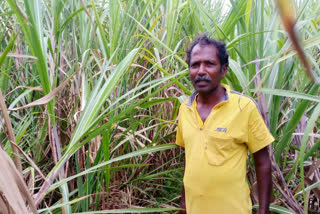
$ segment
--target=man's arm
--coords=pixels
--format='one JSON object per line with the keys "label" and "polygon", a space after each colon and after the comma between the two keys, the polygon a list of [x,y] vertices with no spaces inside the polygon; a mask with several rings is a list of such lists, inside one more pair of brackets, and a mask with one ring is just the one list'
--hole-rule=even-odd
{"label": "man's arm", "polygon": [[267,146],[262,149],[254,153],[253,153],[255,164],[256,174],[258,187],[259,209],[259,214],[268,214],[269,212],[269,207],[272,189],[271,170],[271,162],[269,156],[268,148]]}
{"label": "man's arm", "polygon": [[185,199],[185,193],[184,184],[182,187],[181,200],[180,204],[180,208],[184,209],[185,210],[181,210],[177,213],[180,214],[186,214],[186,210]]}

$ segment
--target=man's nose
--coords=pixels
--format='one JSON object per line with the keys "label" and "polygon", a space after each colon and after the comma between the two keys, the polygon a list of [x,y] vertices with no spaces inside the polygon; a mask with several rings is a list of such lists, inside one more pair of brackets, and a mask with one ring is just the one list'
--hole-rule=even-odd
{"label": "man's nose", "polygon": [[201,63],[199,67],[198,74],[199,75],[205,75],[206,73],[205,64],[203,63]]}

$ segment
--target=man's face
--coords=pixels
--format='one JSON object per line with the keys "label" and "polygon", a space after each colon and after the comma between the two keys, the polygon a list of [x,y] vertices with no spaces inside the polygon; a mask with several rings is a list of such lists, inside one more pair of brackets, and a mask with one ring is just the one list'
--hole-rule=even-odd
{"label": "man's face", "polygon": [[221,79],[225,76],[227,70],[226,66],[221,66],[220,61],[218,57],[218,49],[213,45],[202,45],[197,44],[192,50],[190,57],[190,63],[189,70],[192,83],[198,93],[209,94],[215,91],[215,90],[220,84]]}

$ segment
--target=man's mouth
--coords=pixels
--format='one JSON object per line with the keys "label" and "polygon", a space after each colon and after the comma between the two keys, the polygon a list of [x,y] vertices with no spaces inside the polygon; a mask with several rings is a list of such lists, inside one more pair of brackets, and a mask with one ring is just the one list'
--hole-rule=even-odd
{"label": "man's mouth", "polygon": [[197,83],[195,83],[195,86],[198,88],[208,87],[210,84],[210,82],[202,80],[201,81],[197,81]]}

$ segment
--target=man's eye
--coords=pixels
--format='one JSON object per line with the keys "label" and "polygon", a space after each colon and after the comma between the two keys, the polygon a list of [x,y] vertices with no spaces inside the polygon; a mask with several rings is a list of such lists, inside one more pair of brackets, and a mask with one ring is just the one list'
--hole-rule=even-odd
{"label": "man's eye", "polygon": [[197,63],[193,63],[195,64],[191,64],[191,68],[195,68],[199,66],[199,64]]}

